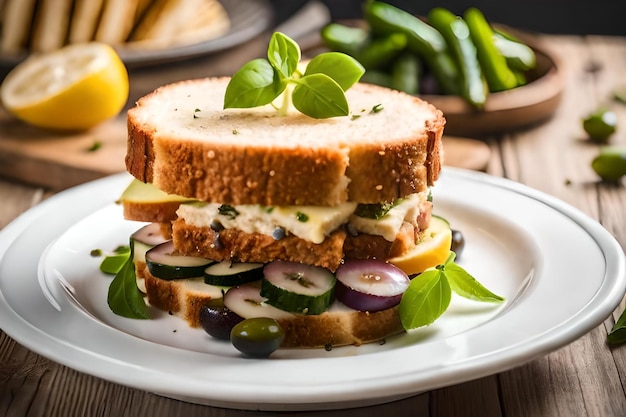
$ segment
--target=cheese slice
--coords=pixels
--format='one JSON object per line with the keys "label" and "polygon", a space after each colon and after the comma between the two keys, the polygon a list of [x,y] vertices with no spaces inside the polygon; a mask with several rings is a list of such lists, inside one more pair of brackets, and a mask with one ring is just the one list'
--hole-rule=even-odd
{"label": "cheese slice", "polygon": [[229,206],[213,203],[202,203],[182,204],[178,210],[177,215],[191,225],[203,227],[214,227],[235,228],[246,233],[259,233],[278,237],[275,233],[287,232],[300,238],[317,244],[322,243],[327,236],[347,221],[356,208],[357,204],[348,202],[335,207],[307,206],[292,206],[270,207],[255,205],[245,205]]}
{"label": "cheese slice", "polygon": [[292,206],[228,205],[195,201],[182,203],[177,211],[177,216],[192,226],[232,229],[238,229],[245,233],[258,233],[268,235],[278,239],[287,233],[317,244],[321,243],[334,231],[344,225],[352,232],[381,236],[391,242],[395,240],[403,223],[407,222],[416,225],[422,203],[428,198],[428,192],[421,192],[397,200],[389,211],[377,219],[358,216],[354,213],[358,205],[351,201],[334,207],[316,206]]}
{"label": "cheese slice", "polygon": [[351,227],[356,231],[360,233],[382,236],[388,241],[394,241],[402,225],[406,221],[416,226],[418,217],[420,213],[419,206],[422,201],[428,195],[425,193],[413,194],[406,198],[398,200],[396,204],[383,216],[377,219],[362,217],[356,215],[352,215],[349,220]]}

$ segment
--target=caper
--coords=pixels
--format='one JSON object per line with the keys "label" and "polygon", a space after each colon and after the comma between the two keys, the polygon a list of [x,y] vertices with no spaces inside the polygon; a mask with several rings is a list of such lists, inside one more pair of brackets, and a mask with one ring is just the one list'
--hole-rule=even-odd
{"label": "caper", "polygon": [[457,258],[459,257],[465,245],[465,241],[463,233],[461,231],[454,229],[451,230],[452,234],[451,246],[450,250],[455,252]]}
{"label": "caper", "polygon": [[626,175],[626,146],[610,146],[602,148],[599,154],[593,159],[591,165],[593,170],[604,180],[614,182],[619,182],[622,176]]}
{"label": "caper", "polygon": [[280,347],[280,345],[284,339],[285,335],[284,331],[278,322],[271,318],[259,317],[244,320],[234,326],[230,334],[230,339],[235,348],[241,352],[244,356],[254,358],[263,358],[267,357]]}
{"label": "caper", "polygon": [[617,125],[617,116],[613,111],[599,110],[586,117],[583,121],[583,127],[585,131],[591,139],[600,142],[607,142],[610,136],[616,131]]}

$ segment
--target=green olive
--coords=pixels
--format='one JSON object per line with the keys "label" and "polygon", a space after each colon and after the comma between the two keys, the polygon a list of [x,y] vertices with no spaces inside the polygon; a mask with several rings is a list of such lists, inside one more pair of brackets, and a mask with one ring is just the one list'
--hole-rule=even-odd
{"label": "green olive", "polygon": [[626,146],[611,146],[602,148],[599,154],[593,159],[591,165],[594,171],[603,179],[607,181],[616,182],[620,181],[622,176],[626,175]]}
{"label": "green olive", "polygon": [[245,356],[253,358],[263,358],[267,357],[280,347],[280,345],[284,339],[285,335],[284,331],[278,322],[271,318],[260,317],[246,319],[235,325],[232,329],[230,335],[231,343]]}
{"label": "green olive", "polygon": [[617,130],[617,116],[613,111],[600,110],[588,116],[583,121],[583,128],[592,140],[602,142],[606,142],[611,135]]}

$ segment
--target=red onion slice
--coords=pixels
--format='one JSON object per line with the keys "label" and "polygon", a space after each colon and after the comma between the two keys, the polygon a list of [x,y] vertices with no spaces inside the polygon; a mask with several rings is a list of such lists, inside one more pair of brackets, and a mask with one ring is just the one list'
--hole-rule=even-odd
{"label": "red onion slice", "polygon": [[388,309],[398,304],[404,292],[408,287],[410,281],[406,273],[393,265],[382,261],[372,260],[347,260],[336,270],[337,285],[335,289],[335,298],[345,305],[356,310],[373,312]]}

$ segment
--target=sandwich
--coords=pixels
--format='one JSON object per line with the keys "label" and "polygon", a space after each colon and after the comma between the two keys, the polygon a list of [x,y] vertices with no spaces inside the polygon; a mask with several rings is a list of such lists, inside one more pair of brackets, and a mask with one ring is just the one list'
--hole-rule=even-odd
{"label": "sandwich", "polygon": [[[177,82],[161,87],[141,99],[128,112],[128,145],[125,166],[134,179],[120,198],[125,218],[148,223],[135,235],[134,262],[138,284],[150,305],[183,318],[191,327],[203,326],[201,312],[206,303],[221,302],[243,320],[257,316],[274,318],[284,330],[283,347],[313,348],[379,342],[404,330],[398,314],[399,293],[392,281],[369,293],[376,283],[357,284],[367,278],[375,281],[387,273],[404,275],[401,281],[445,262],[450,253],[451,233],[448,223],[433,214],[432,189],[441,171],[444,115],[432,105],[410,94],[359,82],[345,92],[351,111],[348,116],[317,119],[304,115],[292,106],[281,115],[272,105],[224,109],[224,99],[231,77],[217,77]],[[429,256],[420,256],[427,245]]]}

